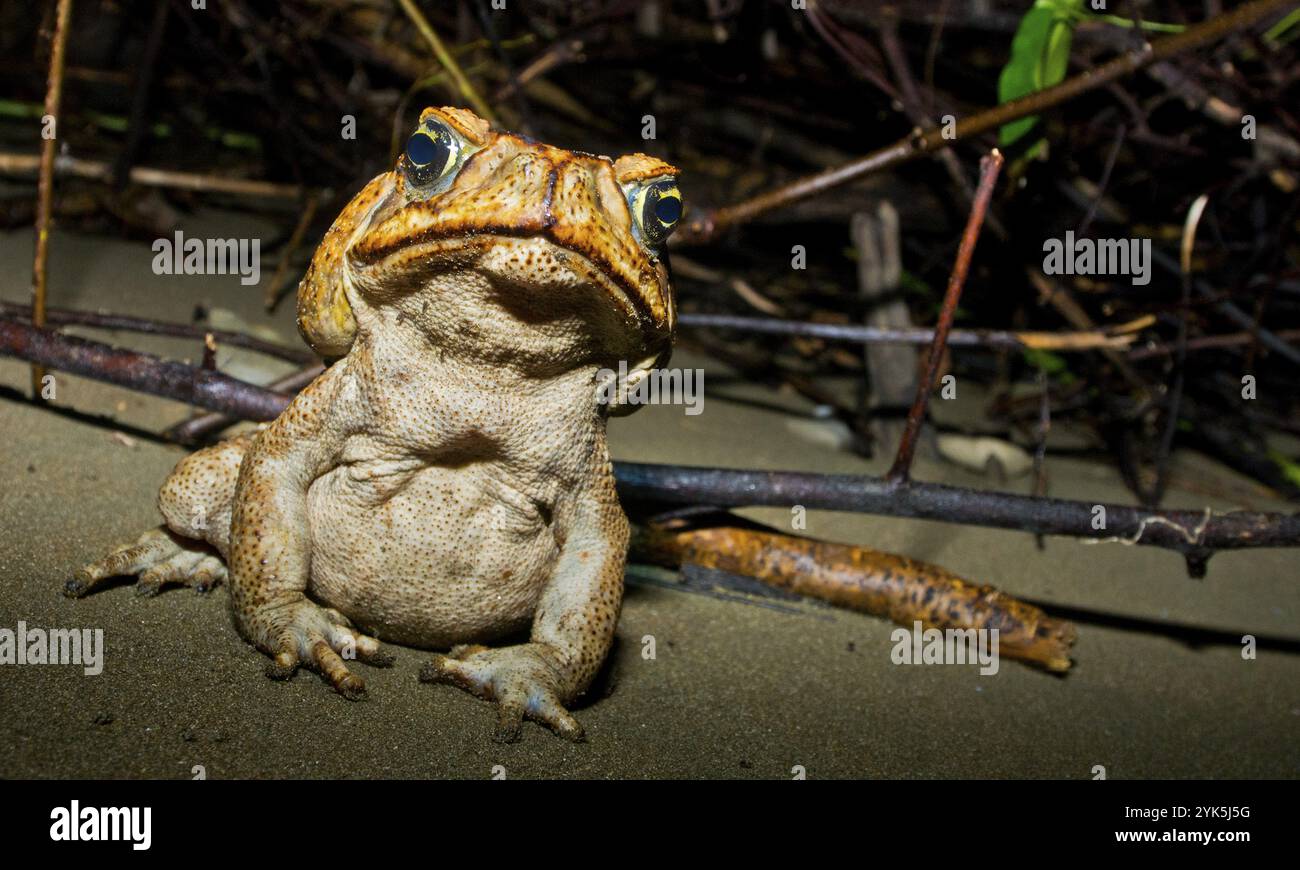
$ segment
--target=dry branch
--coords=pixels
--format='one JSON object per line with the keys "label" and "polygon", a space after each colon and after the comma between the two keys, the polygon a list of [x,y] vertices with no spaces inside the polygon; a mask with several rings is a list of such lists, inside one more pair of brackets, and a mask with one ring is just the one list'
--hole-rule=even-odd
{"label": "dry branch", "polygon": [[[36,214],[32,293],[32,320],[38,326],[44,326],[48,279],[48,252],[52,205],[54,167],[57,145],[59,112],[62,94],[64,63],[72,0],[58,0],[54,33],[51,40],[51,55],[44,107],[45,117],[55,124],[52,135],[44,135],[39,161],[38,196]],[[32,396],[39,401],[42,395],[43,370],[35,364],[31,371]]]}

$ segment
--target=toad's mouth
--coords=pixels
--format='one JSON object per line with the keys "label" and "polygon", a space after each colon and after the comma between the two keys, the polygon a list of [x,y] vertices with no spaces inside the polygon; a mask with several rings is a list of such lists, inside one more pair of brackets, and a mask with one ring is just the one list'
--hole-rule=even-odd
{"label": "toad's mouth", "polygon": [[646,344],[653,347],[670,344],[675,323],[675,312],[665,275],[656,274],[649,262],[640,270],[615,268],[609,258],[588,247],[561,243],[544,228],[491,227],[481,230],[440,233],[430,229],[388,242],[383,232],[365,234],[351,250],[352,265],[360,271],[382,274],[419,273],[434,269],[468,268],[496,247],[530,240],[543,241],[554,261],[580,281],[598,287],[627,319],[638,326]]}

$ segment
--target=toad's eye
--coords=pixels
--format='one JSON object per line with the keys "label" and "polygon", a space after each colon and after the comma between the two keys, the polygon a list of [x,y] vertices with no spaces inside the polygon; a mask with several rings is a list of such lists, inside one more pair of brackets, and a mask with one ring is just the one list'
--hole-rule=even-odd
{"label": "toad's eye", "polygon": [[458,166],[465,150],[460,139],[444,125],[432,119],[427,119],[407,142],[401,166],[409,181],[418,187],[430,185],[449,176]]}
{"label": "toad's eye", "polygon": [[667,239],[681,218],[683,210],[683,202],[675,180],[663,179],[634,187],[629,190],[629,206],[643,241],[650,247],[660,247]]}

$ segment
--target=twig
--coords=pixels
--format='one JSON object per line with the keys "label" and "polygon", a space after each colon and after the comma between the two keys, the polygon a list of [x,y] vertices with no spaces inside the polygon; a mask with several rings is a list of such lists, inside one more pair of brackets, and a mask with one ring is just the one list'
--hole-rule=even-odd
{"label": "twig", "polygon": [[[141,318],[129,315],[60,309],[47,309],[47,323],[60,326],[75,325],[100,329],[125,331],[185,338],[201,338],[209,334],[224,344],[248,349],[291,362],[302,364],[314,361],[316,356],[308,350],[285,346],[244,334],[200,326]],[[28,320],[31,312],[27,307],[10,303],[0,302],[0,316]]]}
{"label": "twig", "polygon": [[[1034,495],[1040,497],[1046,496],[1048,489],[1048,478],[1045,461],[1047,450],[1047,442],[1051,429],[1051,407],[1049,383],[1046,371],[1040,367],[1037,376],[1040,388],[1039,415],[1038,425],[1035,432],[1035,450],[1033,456],[1033,461],[1035,478]],[[1035,535],[1036,545],[1040,551],[1045,548],[1043,535]]]}
{"label": "twig", "polygon": [[127,184],[131,167],[135,161],[149,125],[146,115],[149,106],[154,75],[158,62],[159,54],[163,46],[170,6],[169,0],[155,0],[154,15],[141,59],[131,85],[133,95],[127,130],[127,139],[114,164],[113,185],[119,190]]}
{"label": "twig", "polygon": [[[59,134],[58,130],[66,45],[73,0],[58,0],[55,25],[51,41],[51,54],[44,108],[45,116],[55,123],[54,135],[43,137],[39,162],[38,197],[36,216],[32,295],[32,317],[35,324],[42,327],[45,323],[48,276],[48,251],[52,204],[54,166]],[[35,364],[30,371],[33,400],[41,401],[44,370]]]}
{"label": "twig", "polygon": [[[1041,301],[1051,304],[1075,329],[1086,330],[1094,328],[1094,322],[1066,288],[1046,277],[1038,269],[1027,267],[1025,271],[1029,280],[1039,292]],[[1121,352],[1104,348],[1102,352],[1144,401],[1150,391],[1146,383]]]}
{"label": "twig", "polygon": [[[678,315],[679,327],[729,329],[751,332],[815,338],[864,344],[904,344],[927,345],[934,341],[934,330],[927,328],[893,328],[801,321],[722,314],[686,313]],[[1137,331],[1153,324],[1154,316],[1148,316],[1108,328],[1061,332],[1018,331],[979,329],[953,329],[949,334],[947,345],[1023,350],[1038,349],[1065,352],[1104,349],[1123,349],[1135,341]]]}
{"label": "twig", "polygon": [[1094,69],[1068,79],[1058,85],[988,109],[958,121],[952,135],[946,138],[942,127],[909,136],[848,163],[801,179],[693,219],[673,237],[678,244],[703,244],[711,241],[726,229],[793,202],[892,167],[1000,127],[1009,122],[1050,109],[1132,73],[1148,65],[1209,44],[1244,29],[1293,4],[1295,0],[1255,0],[1177,34],[1137,47]]}
{"label": "twig", "polygon": [[[177,424],[164,431],[163,437],[185,444],[196,443],[209,434],[239,422],[238,418],[224,414],[213,412],[188,419]],[[304,388],[323,372],[325,367],[321,364],[316,364],[273,381],[266,386],[268,390],[287,395],[295,394]]]}
{"label": "twig", "polygon": [[1096,186],[1096,191],[1079,226],[1075,231],[1076,237],[1086,237],[1096,212],[1098,206],[1105,194],[1127,131],[1124,125],[1120,124],[1117,129],[1114,141],[1106,159],[1102,174]]}
{"label": "twig", "polygon": [[979,183],[950,277],[927,361],[926,373],[918,384],[916,397],[908,414],[904,431],[894,463],[887,475],[887,479],[901,484],[908,480],[917,442],[925,416],[930,395],[934,388],[954,316],[988,207],[1004,158],[999,150],[995,149],[981,160]]}
{"label": "twig", "polygon": [[[130,169],[129,180],[134,184],[202,192],[283,199],[296,199],[303,194],[299,186],[136,166]],[[62,156],[55,159],[53,169],[56,175],[77,177],[109,183],[113,182],[113,166],[106,162]],[[28,174],[41,171],[42,157],[0,151],[0,174]]]}
{"label": "twig", "polygon": [[286,288],[282,288],[285,275],[288,271],[291,260],[301,243],[314,218],[323,197],[323,191],[307,195],[302,214],[285,246],[271,280],[266,287],[264,299],[265,308],[269,311],[274,309]]}
{"label": "twig", "polygon": [[[1256,320],[1232,302],[1224,300],[1215,302],[1216,309],[1239,326],[1251,332],[1259,343],[1278,355],[1297,365],[1300,365],[1300,351],[1281,339],[1278,335],[1258,324]],[[1151,256],[1153,263],[1176,275],[1182,276],[1181,263],[1153,244]],[[1192,279],[1192,286],[1202,298],[1209,300],[1218,300],[1219,294],[1205,281],[1198,279]]]}
{"label": "twig", "polygon": [[488,121],[495,123],[497,118],[465,76],[459,65],[446,48],[441,39],[423,14],[412,0],[397,0],[407,16],[428,43],[438,61],[446,70],[462,96],[468,102],[475,112]]}
{"label": "twig", "polygon": [[267,421],[274,419],[288,404],[289,398],[219,373],[141,353],[61,334],[12,319],[0,318],[0,355],[12,356],[56,369],[248,419]]}
{"label": "twig", "polygon": [[[937,126],[933,119],[927,115],[898,34],[898,13],[893,7],[886,7],[882,12],[882,19],[879,29],[879,36],[884,55],[899,86],[901,102],[905,112],[914,124],[923,132],[928,132]],[[962,168],[960,160],[952,148],[941,148],[935,153],[967,204],[973,200],[974,191]],[[1000,239],[1007,235],[994,216],[988,217],[990,227]]]}
{"label": "twig", "polygon": [[1157,452],[1155,479],[1149,492],[1143,501],[1151,506],[1157,506],[1163,498],[1169,479],[1169,464],[1175,435],[1177,431],[1185,382],[1185,366],[1187,353],[1188,325],[1191,304],[1193,256],[1196,232],[1208,201],[1208,194],[1202,194],[1193,203],[1186,217],[1181,244],[1182,290],[1179,309],[1179,317],[1174,364],[1175,373],[1174,382],[1168,394],[1165,427]]}
{"label": "twig", "polygon": [[[1256,333],[1246,332],[1239,332],[1220,335],[1203,336],[1187,340],[1186,347],[1187,352],[1234,347],[1254,343],[1257,337]],[[1167,343],[1132,349],[1127,356],[1130,361],[1139,361],[1157,357],[1177,354],[1178,348]],[[1274,335],[1281,340],[1300,341],[1300,329],[1275,331]]]}
{"label": "twig", "polygon": [[523,88],[527,83],[557,67],[574,62],[580,62],[583,58],[584,42],[578,39],[569,39],[555,42],[548,46],[540,55],[530,62],[500,86],[495,95],[496,100],[501,101],[511,97],[518,90]]}

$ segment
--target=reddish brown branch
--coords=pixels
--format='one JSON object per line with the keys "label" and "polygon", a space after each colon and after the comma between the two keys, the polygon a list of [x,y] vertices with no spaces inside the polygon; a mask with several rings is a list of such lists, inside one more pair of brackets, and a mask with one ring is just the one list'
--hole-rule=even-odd
{"label": "reddish brown branch", "polygon": [[1003,161],[1002,153],[995,149],[981,160],[981,177],[950,277],[932,343],[929,350],[925,375],[918,385],[916,397],[909,411],[894,463],[887,476],[888,480],[902,482],[908,479],[917,441],[924,421],[930,395],[934,389],[948,337],[988,207]]}

